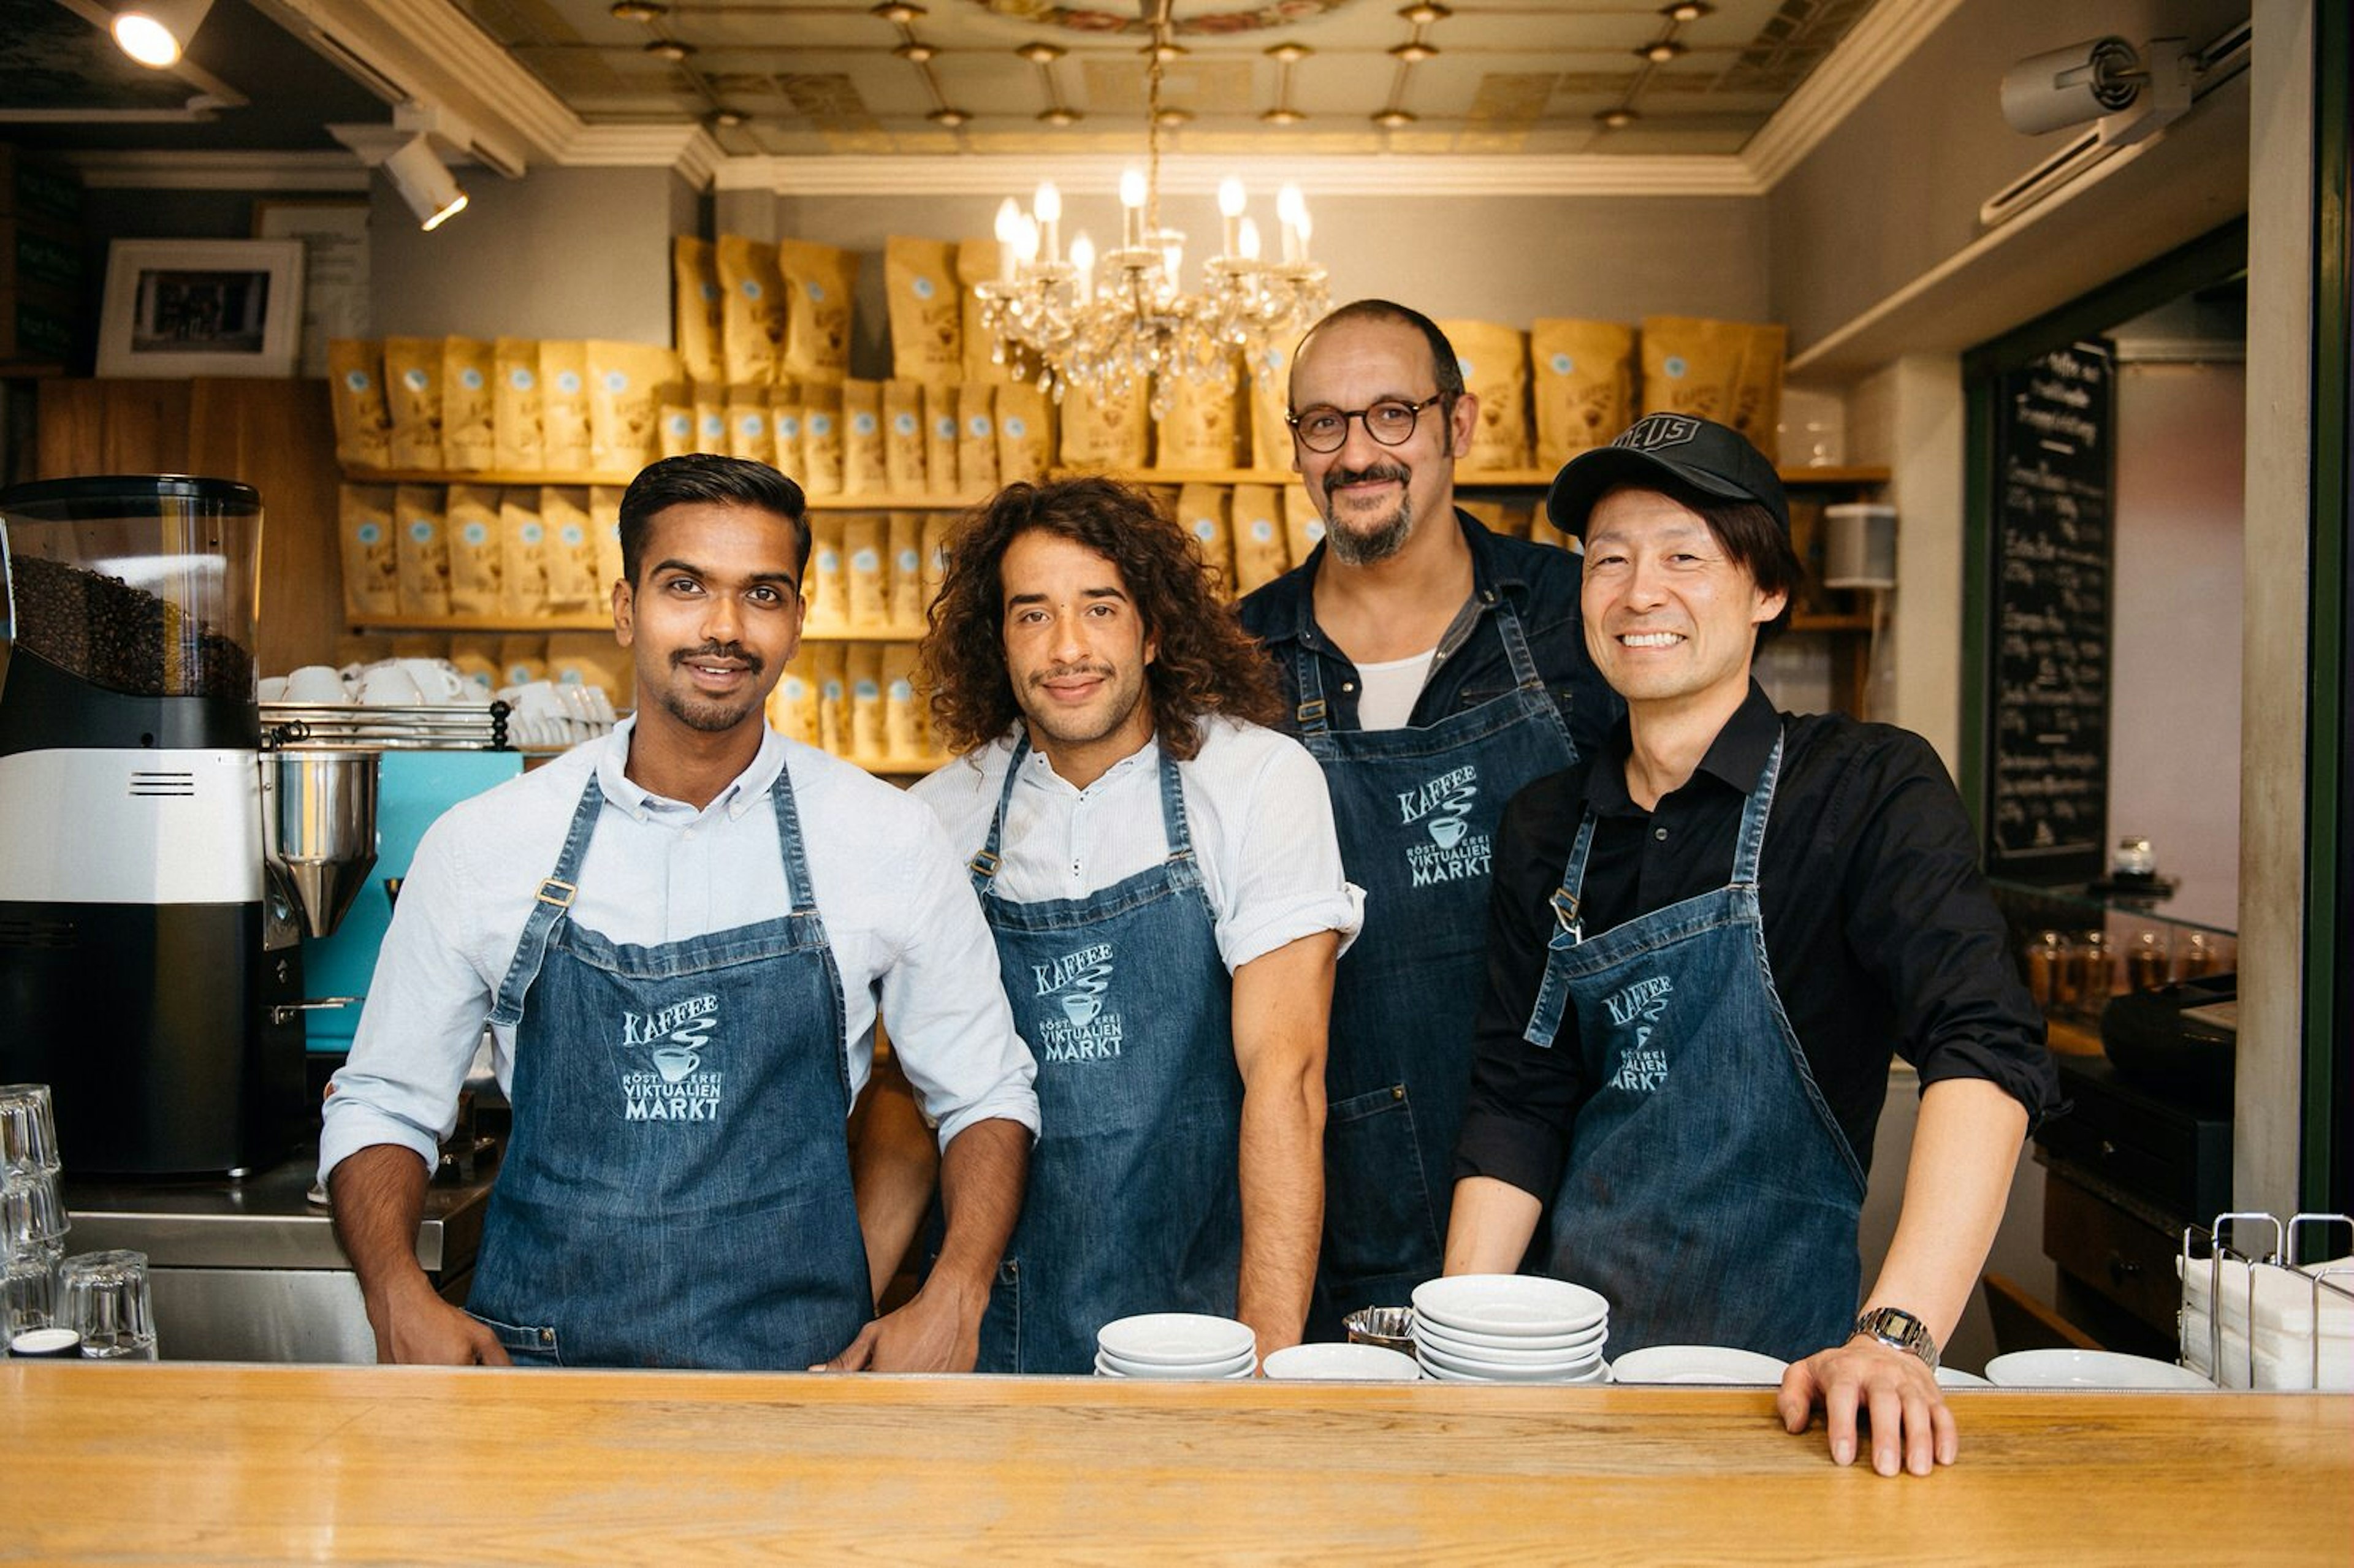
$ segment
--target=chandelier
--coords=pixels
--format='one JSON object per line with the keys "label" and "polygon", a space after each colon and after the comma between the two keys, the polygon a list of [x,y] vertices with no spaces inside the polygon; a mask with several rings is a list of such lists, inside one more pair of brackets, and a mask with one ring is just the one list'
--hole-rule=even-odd
{"label": "chandelier", "polygon": [[1176,377],[1203,386],[1232,381],[1235,355],[1242,354],[1262,379],[1273,374],[1262,351],[1269,342],[1294,339],[1330,305],[1325,270],[1308,256],[1312,226],[1299,187],[1287,183],[1279,192],[1280,260],[1265,260],[1241,180],[1228,176],[1218,187],[1223,228],[1221,251],[1204,263],[1202,290],[1189,294],[1182,286],[1183,232],[1162,227],[1159,212],[1163,64],[1173,51],[1169,0],[1161,0],[1147,56],[1148,164],[1120,177],[1121,244],[1099,256],[1083,233],[1065,250],[1060,241],[1061,196],[1052,182],[1041,184],[1027,215],[1011,196],[1001,205],[995,225],[1001,257],[1000,277],[974,285],[996,363],[1012,365],[1017,379],[1034,365],[1039,384],[1059,401],[1068,386],[1099,397],[1121,396],[1146,383],[1152,418],[1165,418]]}

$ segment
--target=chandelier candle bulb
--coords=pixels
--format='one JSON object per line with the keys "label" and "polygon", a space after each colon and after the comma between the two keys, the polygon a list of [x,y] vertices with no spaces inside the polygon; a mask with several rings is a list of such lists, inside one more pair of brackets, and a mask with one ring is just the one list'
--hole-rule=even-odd
{"label": "chandelier candle bulb", "polygon": [[1002,202],[995,217],[994,233],[999,245],[1000,265],[1000,281],[1010,284],[1015,281],[1018,245],[1023,217],[1016,201],[1009,196]]}
{"label": "chandelier candle bulb", "polygon": [[1257,261],[1260,257],[1261,246],[1259,231],[1254,220],[1246,217],[1238,221],[1238,254],[1245,260]]}
{"label": "chandelier candle bulb", "polygon": [[1082,230],[1075,238],[1071,247],[1071,260],[1076,271],[1076,286],[1078,301],[1083,305],[1092,302],[1092,275],[1097,255],[1092,239]]}
{"label": "chandelier candle bulb", "polygon": [[1223,257],[1230,259],[1240,255],[1239,225],[1246,205],[1246,195],[1241,180],[1230,175],[1221,181],[1218,189],[1218,205],[1224,221]]}
{"label": "chandelier candle bulb", "polygon": [[1123,249],[1141,249],[1144,209],[1147,200],[1148,187],[1146,177],[1140,170],[1131,167],[1123,172],[1119,184],[1119,196],[1123,209]]}
{"label": "chandelier candle bulb", "polygon": [[1278,198],[1278,213],[1281,224],[1283,260],[1286,265],[1296,265],[1304,260],[1305,237],[1302,231],[1307,217],[1304,199],[1298,185],[1287,183],[1280,187]]}
{"label": "chandelier candle bulb", "polygon": [[1040,236],[1039,253],[1047,264],[1052,265],[1060,260],[1058,228],[1061,208],[1059,191],[1051,181],[1040,183],[1034,200],[1033,210]]}

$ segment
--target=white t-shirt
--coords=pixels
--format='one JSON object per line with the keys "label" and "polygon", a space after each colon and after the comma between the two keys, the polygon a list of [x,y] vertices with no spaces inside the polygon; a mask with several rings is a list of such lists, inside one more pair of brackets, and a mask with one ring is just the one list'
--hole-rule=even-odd
{"label": "white t-shirt", "polygon": [[[1214,921],[1218,948],[1228,972],[1315,931],[1335,930],[1344,951],[1362,925],[1363,895],[1343,874],[1328,791],[1320,768],[1296,740],[1265,728],[1214,715],[1202,722],[1202,747],[1177,768],[1187,819]],[[1002,897],[1023,903],[1086,896],[1166,860],[1169,852],[1160,803],[1160,746],[1150,740],[1082,791],[1056,775],[1044,751],[1031,751],[1011,797],[995,887]],[[1012,731],[921,779],[910,792],[937,813],[951,845],[968,860],[984,846],[1017,736]]]}
{"label": "white t-shirt", "polygon": [[[538,888],[554,869],[577,804],[592,771],[605,800],[578,876],[571,917],[618,944],[662,944],[781,916],[790,906],[770,787],[789,770],[816,903],[843,983],[847,1031],[843,1044],[854,1098],[870,1073],[877,1001],[889,1013],[894,1050],[945,1143],[975,1120],[1005,1117],[1037,1131],[1034,1065],[1002,995],[994,945],[965,873],[931,813],[894,788],[819,751],[768,732],[751,766],[704,810],[647,793],[625,776],[633,720],[535,770],[451,808],[427,831],[406,877],[345,1067],[337,1072],[325,1109],[320,1171],[368,1144],[401,1144],[432,1163],[438,1140],[454,1126],[456,1099]],[[493,1067],[502,1087],[512,1086],[514,1030],[494,1026]]]}
{"label": "white t-shirt", "polygon": [[1355,666],[1360,683],[1357,709],[1359,728],[1368,731],[1398,729],[1406,726],[1428,676],[1437,650],[1433,649],[1405,659],[1375,663],[1359,663]]}

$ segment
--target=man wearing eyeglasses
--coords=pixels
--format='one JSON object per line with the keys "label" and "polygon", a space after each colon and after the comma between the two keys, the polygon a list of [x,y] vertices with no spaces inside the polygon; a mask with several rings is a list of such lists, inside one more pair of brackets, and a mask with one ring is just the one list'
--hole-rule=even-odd
{"label": "man wearing eyeglasses", "polygon": [[1244,599],[1240,615],[1277,663],[1289,712],[1286,723],[1325,769],[1348,878],[1367,891],[1364,927],[1337,971],[1327,1073],[1326,1220],[1310,1338],[1337,1337],[1341,1317],[1363,1306],[1405,1303],[1415,1285],[1441,1273],[1454,1144],[1469,1082],[1471,1020],[1482,981],[1491,844],[1504,804],[1522,786],[1597,750],[1619,707],[1585,654],[1575,554],[1494,535],[1454,505],[1454,460],[1468,450],[1479,412],[1447,336],[1422,313],[1387,301],[1362,300],[1332,312],[1304,337],[1290,369],[1291,461],[1325,526],[1325,539],[1293,570]]}

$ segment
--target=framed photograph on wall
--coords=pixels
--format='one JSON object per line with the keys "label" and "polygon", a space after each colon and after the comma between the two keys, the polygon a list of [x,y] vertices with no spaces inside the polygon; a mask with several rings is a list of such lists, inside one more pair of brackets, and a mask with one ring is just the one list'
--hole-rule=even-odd
{"label": "framed photograph on wall", "polygon": [[303,249],[301,240],[115,240],[111,247],[95,370],[106,377],[292,376],[297,362],[302,306]]}

